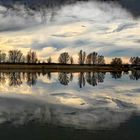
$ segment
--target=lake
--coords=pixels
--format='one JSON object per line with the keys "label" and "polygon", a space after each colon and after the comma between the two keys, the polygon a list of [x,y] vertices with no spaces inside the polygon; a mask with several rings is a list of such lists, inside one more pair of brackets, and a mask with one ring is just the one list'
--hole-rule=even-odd
{"label": "lake", "polygon": [[[43,67],[43,72],[31,71],[26,67],[25,72],[21,71],[21,65],[18,70],[14,69],[8,70],[0,68],[0,140],[47,140],[102,140],[140,140],[140,70],[110,72],[98,72],[94,71],[88,72],[68,72],[64,71],[60,72],[52,72]],[[110,64],[113,58],[121,58],[123,64],[129,64],[131,57],[140,56],[140,0],[61,0],[0,0],[0,63],[9,62],[18,63],[13,56],[11,50],[16,50],[20,56],[15,58],[20,59],[20,62],[31,63],[35,62],[44,64],[50,60],[55,64],[59,62],[59,55],[65,52],[68,53],[74,64],[78,64],[79,60],[79,53],[82,49],[87,61],[93,52],[97,52],[99,57],[104,56],[106,64]],[[32,60],[34,55],[35,61]]]}
{"label": "lake", "polygon": [[66,73],[68,72],[55,73],[46,71],[41,73],[37,72],[27,72],[29,73],[21,72],[1,72],[0,76],[0,137],[3,139],[9,139],[10,136],[13,139],[37,139],[41,140],[50,139],[66,140],[67,139],[77,140],[92,139],[130,139],[136,139],[140,138],[139,130],[140,128],[140,94],[139,96],[140,88],[139,89],[140,81],[140,71],[118,72],[107,73],[99,72],[88,72]]}

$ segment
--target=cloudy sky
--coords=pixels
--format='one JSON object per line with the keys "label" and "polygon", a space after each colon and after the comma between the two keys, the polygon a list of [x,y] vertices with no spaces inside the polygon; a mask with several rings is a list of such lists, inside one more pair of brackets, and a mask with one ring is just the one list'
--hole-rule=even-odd
{"label": "cloudy sky", "polygon": [[[16,10],[11,9],[7,10],[7,8],[1,5],[0,8],[0,50],[7,51],[11,49],[20,49],[25,53],[31,49],[35,50],[41,60],[46,60],[50,55],[52,58],[55,63],[60,53],[66,51],[76,58],[77,58],[77,53],[82,49],[88,53],[92,51],[96,51],[106,57],[108,63],[112,57],[123,57],[124,62],[128,63],[128,58],[132,56],[139,56],[140,48],[140,20],[138,17],[134,17],[131,12],[127,10],[120,5],[116,3],[112,2],[99,2],[91,1],[89,2],[79,2],[69,5],[62,6],[61,8],[47,8],[41,11],[36,12],[31,10],[27,12],[23,6],[16,5],[14,6]],[[123,0],[124,4],[126,2]]]}

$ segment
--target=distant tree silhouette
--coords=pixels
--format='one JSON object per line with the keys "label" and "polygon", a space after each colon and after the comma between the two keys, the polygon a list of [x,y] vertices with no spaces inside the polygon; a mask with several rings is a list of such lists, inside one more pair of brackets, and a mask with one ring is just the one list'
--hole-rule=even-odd
{"label": "distant tree silhouette", "polygon": [[86,53],[81,50],[80,51],[78,55],[79,59],[78,57],[78,63],[82,65],[83,64],[85,63],[86,57]]}
{"label": "distant tree silhouette", "polygon": [[98,62],[96,63],[101,64],[105,64],[105,61],[104,56],[100,55],[98,55],[98,59],[97,60]]}
{"label": "distant tree silhouette", "polygon": [[136,65],[140,65],[140,57],[131,57],[130,59],[130,63]]}
{"label": "distant tree silhouette", "polygon": [[92,64],[92,53],[91,53],[87,55],[86,62],[88,64]]}
{"label": "distant tree silhouette", "polygon": [[21,59],[21,63],[25,63],[26,61],[26,57],[23,55]]}
{"label": "distant tree silhouette", "polygon": [[8,62],[13,63],[21,63],[22,61],[23,53],[19,50],[11,50],[10,49],[9,54]]}
{"label": "distant tree silhouette", "polygon": [[26,59],[27,63],[37,63],[38,60],[36,52],[30,50],[27,54]]}
{"label": "distant tree silhouette", "polygon": [[65,52],[61,54],[60,55],[58,59],[59,63],[63,64],[67,64],[69,62],[70,58],[69,54],[66,52]]}
{"label": "distant tree silhouette", "polygon": [[89,54],[88,54],[86,59],[86,63],[89,64],[105,64],[105,61],[104,56],[100,55],[97,54],[99,53],[94,52]]}
{"label": "distant tree silhouette", "polygon": [[112,58],[111,65],[122,65],[122,59],[120,58],[114,58],[113,60]]}
{"label": "distant tree silhouette", "polygon": [[50,63],[48,64],[52,63],[52,58],[50,56],[47,60],[47,63]]}
{"label": "distant tree silhouette", "polygon": [[73,64],[74,62],[74,61],[73,57],[70,57],[70,64]]}
{"label": "distant tree silhouette", "polygon": [[97,64],[98,62],[98,53],[97,52],[93,52],[92,55],[92,64]]}
{"label": "distant tree silhouette", "polygon": [[6,62],[6,54],[1,51],[0,52],[0,63],[2,63]]}

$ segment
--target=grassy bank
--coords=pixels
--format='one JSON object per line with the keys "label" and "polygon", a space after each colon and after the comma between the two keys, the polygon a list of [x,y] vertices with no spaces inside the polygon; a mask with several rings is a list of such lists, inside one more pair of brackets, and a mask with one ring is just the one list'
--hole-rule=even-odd
{"label": "grassy bank", "polygon": [[104,65],[91,65],[83,64],[85,65],[74,64],[70,65],[72,64],[58,64],[54,63],[50,64],[45,63],[35,64],[16,63],[17,64],[13,63],[2,63],[4,64],[0,64],[0,71],[50,71],[54,72],[61,71],[78,71],[76,72],[81,71],[127,71],[135,69],[139,69],[140,71],[140,64],[139,66],[137,65],[112,65],[108,64]]}

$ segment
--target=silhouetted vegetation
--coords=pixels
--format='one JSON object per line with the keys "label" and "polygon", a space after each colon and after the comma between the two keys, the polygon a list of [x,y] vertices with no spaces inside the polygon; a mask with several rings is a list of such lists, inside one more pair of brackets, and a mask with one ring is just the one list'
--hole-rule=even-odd
{"label": "silhouetted vegetation", "polygon": [[23,53],[19,50],[11,50],[9,51],[8,62],[13,63],[19,63],[24,62],[24,58]]}
{"label": "silhouetted vegetation", "polygon": [[50,63],[48,64],[52,63],[52,58],[50,56],[47,60],[47,63]]}
{"label": "silhouetted vegetation", "polygon": [[[51,57],[47,57],[49,58],[45,61],[44,59],[43,63],[37,56],[36,52],[31,50],[27,52],[27,54],[22,53],[20,50],[10,50],[7,54],[1,51],[0,52],[0,63],[11,63],[15,64],[16,63],[33,64],[46,64],[46,61],[48,64],[52,64],[52,60],[53,61]],[[80,50],[80,52],[78,54],[78,64],[81,65],[103,65],[104,67],[105,63],[106,65],[105,58],[103,55],[99,55],[97,52],[93,52],[86,55],[86,52],[82,50]],[[58,58],[58,63],[61,64],[70,64],[72,65],[77,63],[73,61],[77,59],[77,57],[75,58],[71,56],[70,56],[68,52],[64,52],[63,54],[62,52]],[[110,64],[111,65],[119,67],[124,64],[121,58],[116,58],[118,57],[114,58],[113,58]],[[129,61],[130,61],[130,64],[128,65],[140,65],[140,59],[137,55],[137,57],[131,57]]]}
{"label": "silhouetted vegetation", "polygon": [[86,59],[86,63],[89,64],[94,64],[92,65],[97,64],[105,64],[105,61],[104,56],[100,55],[99,56],[97,52],[93,52],[93,53],[88,54]]}
{"label": "silhouetted vegetation", "polygon": [[74,62],[74,61],[73,57],[70,57],[70,64],[73,64]]}
{"label": "silhouetted vegetation", "polygon": [[63,64],[67,64],[70,59],[70,57],[68,53],[66,52],[65,52],[61,54],[60,55],[58,59],[59,63]]}
{"label": "silhouetted vegetation", "polygon": [[122,65],[122,59],[120,58],[114,58],[113,60],[112,58],[111,64],[113,65],[117,65],[118,66]]}
{"label": "silhouetted vegetation", "polygon": [[36,52],[30,50],[27,55],[26,57],[27,63],[37,63],[38,59],[36,53]]}
{"label": "silhouetted vegetation", "polygon": [[82,65],[83,64],[85,63],[86,57],[86,53],[81,50],[80,51],[78,55],[79,59],[78,57],[78,63]]}
{"label": "silhouetted vegetation", "polygon": [[6,54],[1,51],[0,52],[0,63],[2,63],[6,62]]}
{"label": "silhouetted vegetation", "polygon": [[138,57],[131,57],[130,59],[130,63],[134,65],[140,65],[140,58]]}

